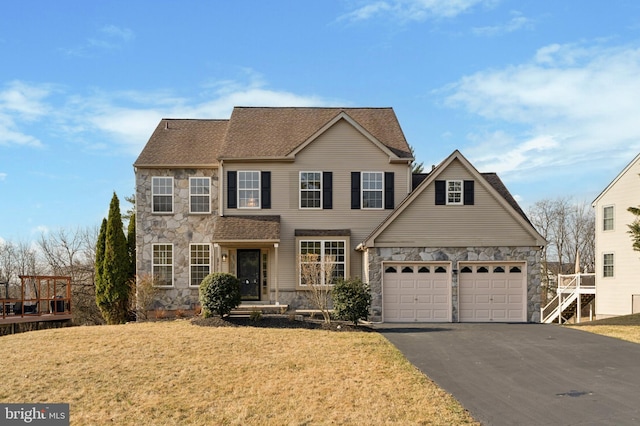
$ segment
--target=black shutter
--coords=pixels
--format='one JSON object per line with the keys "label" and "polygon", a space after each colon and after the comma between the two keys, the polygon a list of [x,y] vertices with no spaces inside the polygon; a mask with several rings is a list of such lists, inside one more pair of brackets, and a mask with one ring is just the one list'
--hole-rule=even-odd
{"label": "black shutter", "polygon": [[394,172],[385,172],[384,179],[384,199],[385,209],[394,209]]}
{"label": "black shutter", "polygon": [[263,171],[261,174],[261,209],[271,209],[271,172],[267,171]]}
{"label": "black shutter", "polygon": [[464,205],[474,205],[474,181],[472,180],[465,180],[463,183],[463,197],[464,197],[463,201]]}
{"label": "black shutter", "polygon": [[442,180],[436,180],[435,183],[435,204],[438,205],[445,205],[446,203],[446,181]]}
{"label": "black shutter", "polygon": [[227,208],[237,208],[237,171],[227,171]]}
{"label": "black shutter", "polygon": [[351,209],[360,209],[360,172],[351,172]]}
{"label": "black shutter", "polygon": [[324,209],[332,209],[332,172],[323,172],[322,177],[323,206],[321,207]]}

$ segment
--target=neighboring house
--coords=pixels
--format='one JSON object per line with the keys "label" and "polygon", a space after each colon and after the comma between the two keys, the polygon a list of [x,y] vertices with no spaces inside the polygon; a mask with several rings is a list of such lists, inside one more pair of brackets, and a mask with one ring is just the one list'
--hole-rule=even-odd
{"label": "neighboring house", "polygon": [[411,176],[412,154],[392,108],[254,108],[236,107],[229,120],[162,120],[134,164],[136,177],[137,276],[152,275],[160,289],[154,308],[192,310],[198,303],[198,285],[207,274],[218,271],[234,273],[241,280],[244,303],[281,304],[293,309],[310,307],[305,295],[309,287],[300,278],[301,255],[309,253],[322,255],[321,266],[331,266],[334,278],[360,277],[372,286],[372,321],[539,321],[539,248],[545,243],[496,175],[479,173],[457,150],[428,174]]}
{"label": "neighboring house", "polygon": [[596,225],[595,251],[596,255],[596,317],[600,319],[615,316],[625,315],[640,312],[640,252],[634,251],[632,247],[632,242],[628,226],[637,218],[626,209],[640,205],[640,156],[638,154],[600,194],[592,204],[595,209]]}

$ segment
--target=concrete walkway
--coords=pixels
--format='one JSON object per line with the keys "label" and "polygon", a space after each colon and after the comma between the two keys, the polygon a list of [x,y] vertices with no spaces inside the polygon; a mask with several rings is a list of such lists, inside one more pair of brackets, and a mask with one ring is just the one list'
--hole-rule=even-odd
{"label": "concrete walkway", "polygon": [[448,324],[379,324],[374,327],[400,350],[412,363],[440,386],[460,401],[473,417],[484,425],[500,426],[531,425],[640,425],[640,345],[555,325],[529,324]]}

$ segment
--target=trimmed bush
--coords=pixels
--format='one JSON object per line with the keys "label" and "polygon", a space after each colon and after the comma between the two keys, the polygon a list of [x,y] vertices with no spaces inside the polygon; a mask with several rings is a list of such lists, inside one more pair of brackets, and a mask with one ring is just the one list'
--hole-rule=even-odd
{"label": "trimmed bush", "polygon": [[199,287],[199,298],[202,308],[204,317],[208,317],[215,313],[223,317],[228,314],[241,303],[240,283],[237,277],[231,274],[225,273],[212,273],[204,278]]}
{"label": "trimmed bush", "polygon": [[339,280],[334,287],[332,291],[334,313],[336,317],[345,320],[350,321],[357,325],[359,319],[367,320],[371,301],[371,297],[370,288],[368,284],[362,282],[359,278],[345,280]]}

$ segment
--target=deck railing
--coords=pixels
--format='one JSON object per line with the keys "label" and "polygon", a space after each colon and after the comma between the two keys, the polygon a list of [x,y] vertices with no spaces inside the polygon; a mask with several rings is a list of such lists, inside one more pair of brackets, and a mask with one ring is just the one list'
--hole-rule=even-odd
{"label": "deck railing", "polygon": [[4,297],[0,299],[0,315],[3,320],[14,318],[39,317],[44,315],[51,316],[62,315],[71,316],[71,278],[64,276],[20,276],[21,281],[19,294],[14,293],[15,297],[9,297],[9,292],[8,285],[5,289]]}
{"label": "deck railing", "polygon": [[581,321],[581,295],[586,294],[591,294],[595,295],[596,291],[595,282],[595,273],[584,274],[558,275],[558,285],[557,294],[546,306],[541,309],[541,317],[543,323],[549,323],[557,321],[562,324],[563,318],[562,314],[574,303],[577,304],[576,310],[577,322]]}

